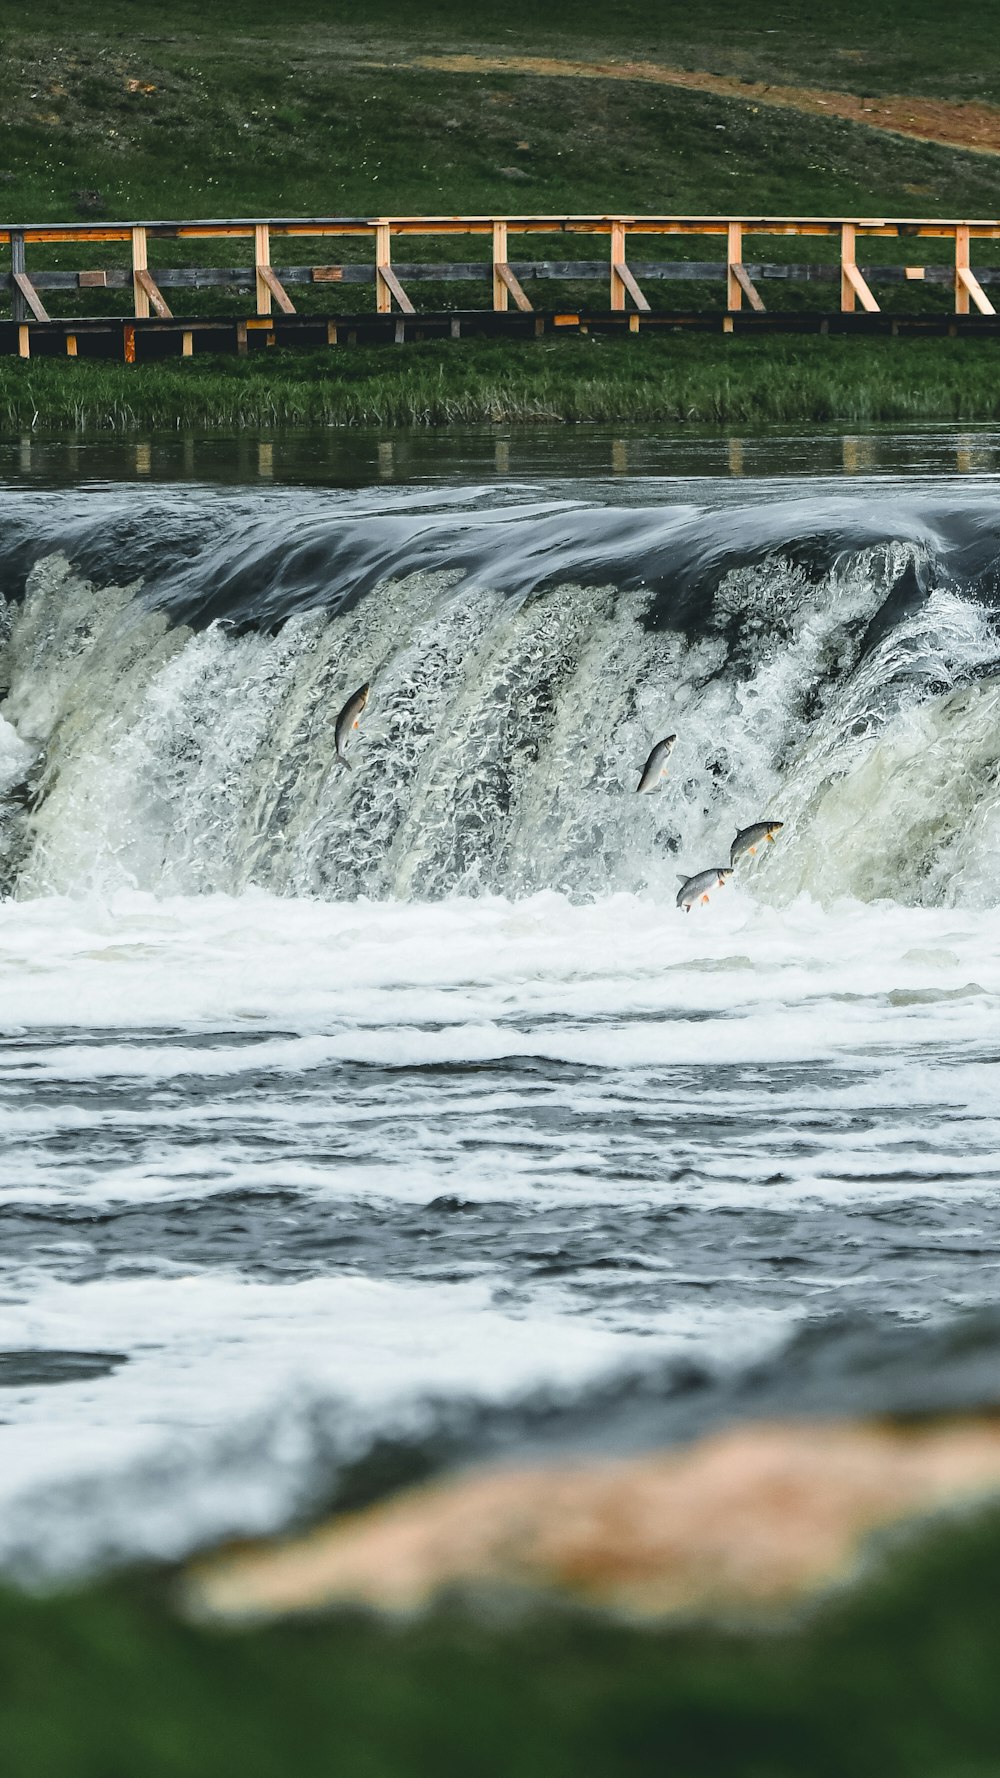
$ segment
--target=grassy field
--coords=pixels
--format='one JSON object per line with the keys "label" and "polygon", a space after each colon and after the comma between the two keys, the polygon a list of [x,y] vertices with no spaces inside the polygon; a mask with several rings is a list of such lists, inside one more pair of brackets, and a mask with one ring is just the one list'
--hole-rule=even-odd
{"label": "grassy field", "polygon": [[556,421],[647,424],[652,428],[705,422],[753,427],[778,422],[976,421],[1000,418],[1000,341],[772,337],[760,340],[695,336],[604,338],[592,336],[536,342],[429,342],[398,347],[342,347],[325,351],[274,350],[247,358],[217,357],[127,367],[99,362],[0,359],[0,427],[20,429],[38,424],[72,430],[139,431],[200,428],[377,425],[433,426],[456,423]]}
{"label": "grassy field", "polygon": [[27,220],[82,217],[414,212],[449,210],[801,210],[811,214],[878,208],[903,214],[984,214],[1000,208],[1000,161],[892,136],[867,127],[631,81],[571,80],[521,73],[439,73],[416,67],[415,58],[439,50],[560,54],[571,59],[656,57],[673,65],[776,81],[826,82],[861,94],[902,91],[959,99],[1000,97],[1000,73],[986,11],[956,0],[944,29],[937,0],[885,4],[870,12],[857,0],[837,7],[836,26],[804,0],[764,3],[744,24],[719,0],[700,5],[530,6],[519,0],[487,19],[456,0],[434,0],[417,10],[402,0],[371,0],[361,15],[328,0],[286,0],[282,7],[175,4],[159,15],[133,0],[93,0],[84,11],[61,0],[46,1],[8,20],[0,33],[0,185],[7,215]]}
{"label": "grassy field", "polygon": [[[979,214],[1000,213],[1000,156],[976,155],[839,120],[630,79],[574,79],[512,71],[442,72],[417,65],[426,55],[469,50],[486,59],[518,53],[611,64],[648,60],[725,76],[870,94],[908,93],[956,102],[1000,99],[1000,75],[987,11],[960,0],[943,16],[938,0],[838,5],[835,22],[804,0],[767,0],[744,17],[718,1],[540,7],[516,0],[488,16],[455,0],[371,0],[362,13],[327,0],[206,6],[180,0],[158,13],[136,0],[93,0],[84,11],[67,0],[47,0],[0,23],[0,195],[12,219],[455,211],[711,210]],[[156,366],[129,380],[113,367],[0,366],[0,416],[50,424],[280,423],[562,417],[575,419],[992,417],[996,410],[993,354],[986,348],[793,345],[641,340],[641,350],[569,341],[541,348],[408,349],[403,362],[384,352],[293,363],[281,352],[244,367],[202,361],[182,372]],[[298,307],[343,312],[374,306],[372,285],[295,286]],[[246,264],[247,244],[154,246],[153,263]],[[35,267],[125,264],[123,247],[30,249]],[[948,287],[892,285],[880,292],[888,308],[948,307]],[[488,285],[415,286],[425,308],[485,304]],[[769,306],[822,307],[836,300],[836,288],[770,284]],[[724,302],[724,285],[653,287],[660,305]],[[747,249],[771,259],[830,257],[828,245],[774,240]],[[606,301],[606,291],[536,286],[536,304]],[[200,314],[246,309],[249,294],[198,293]],[[126,292],[87,291],[87,312],[127,312]],[[683,256],[689,245],[651,241],[630,246],[630,258]],[[537,240],[510,255],[566,254],[566,243]],[[46,295],[53,315],[79,310],[76,292]],[[274,260],[309,260],[313,249],[279,243]],[[371,257],[367,244],[338,246],[335,258]],[[978,248],[978,262],[1000,264],[999,242]],[[414,241],[406,258],[436,257],[436,245]],[[929,265],[948,257],[945,243],[920,248]],[[899,250],[877,242],[864,248],[866,262]],[[482,251],[459,241],[456,259]]]}
{"label": "grassy field", "polygon": [[161,1582],[121,1584],[51,1601],[0,1594],[0,1740],[5,1778],[318,1778],[660,1778],[971,1778],[995,1778],[1000,1725],[996,1672],[1000,1656],[1000,1523],[991,1519],[956,1521],[929,1542],[897,1551],[891,1568],[785,1631],[737,1635],[695,1629],[644,1634],[569,1618],[547,1618],[512,1628],[449,1620],[393,1629],[342,1618],[220,1634],[185,1627],[167,1609]]}

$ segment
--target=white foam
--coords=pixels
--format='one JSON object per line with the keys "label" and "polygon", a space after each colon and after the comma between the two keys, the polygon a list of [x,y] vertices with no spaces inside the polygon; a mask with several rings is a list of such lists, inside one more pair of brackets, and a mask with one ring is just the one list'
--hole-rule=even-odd
{"label": "white foam", "polygon": [[719,1363],[768,1350],[790,1319],[767,1311],[716,1311],[697,1306],[665,1315],[643,1335],[613,1330],[543,1304],[520,1316],[494,1309],[485,1283],[421,1286],[347,1277],[277,1285],[198,1275],[65,1286],[49,1282],[0,1309],[0,1346],[103,1350],[127,1354],[130,1361],[114,1375],[52,1387],[5,1388],[0,1501],[0,1563],[56,1574],[128,1555],[173,1556],[204,1540],[273,1527],[310,1494],[318,1461],[371,1431],[419,1425],[422,1399],[468,1396],[494,1402],[535,1386],[562,1391],[658,1351],[710,1355]]}

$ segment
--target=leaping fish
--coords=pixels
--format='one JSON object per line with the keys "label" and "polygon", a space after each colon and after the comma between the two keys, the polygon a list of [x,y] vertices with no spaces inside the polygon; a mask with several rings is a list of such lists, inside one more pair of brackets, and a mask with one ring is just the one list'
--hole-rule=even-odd
{"label": "leaping fish", "polygon": [[358,728],[360,717],[365,708],[369,693],[369,684],[367,682],[350,696],[342,708],[336,720],[335,731],[335,751],[337,757],[346,768],[353,769],[345,752],[345,743],[350,734]]}
{"label": "leaping fish", "polygon": [[773,841],[777,833],[784,825],[782,821],[769,820],[752,824],[738,831],[730,849],[731,866],[735,866],[737,859],[744,854],[755,855],[759,845]]}
{"label": "leaping fish", "polygon": [[666,774],[668,762],[676,740],[676,735],[668,735],[655,745],[649,755],[643,768],[636,792],[643,793],[652,790]]}
{"label": "leaping fish", "polygon": [[676,905],[687,913],[695,903],[707,903],[713,890],[722,887],[733,873],[731,867],[712,867],[689,877],[681,877],[681,886],[676,899]]}

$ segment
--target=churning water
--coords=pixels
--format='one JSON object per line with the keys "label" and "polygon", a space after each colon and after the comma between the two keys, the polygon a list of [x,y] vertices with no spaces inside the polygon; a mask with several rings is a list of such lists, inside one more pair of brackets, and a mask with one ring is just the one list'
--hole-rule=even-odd
{"label": "churning water", "polygon": [[[931,1405],[998,1398],[1000,851],[1000,509],[996,482],[895,475],[852,489],[834,479],[546,481],[313,490],[175,485],[5,488],[0,546],[0,981],[3,991],[0,1197],[0,1565],[48,1574],[271,1526],[308,1507],[498,1450],[629,1446],[682,1436],[734,1413]],[[777,843],[689,917],[674,907],[678,874],[725,862],[735,828],[765,816],[785,821]],[[347,772],[333,754],[336,710],[363,679],[373,687]],[[648,748],[666,731],[678,734],[669,776],[652,796],[634,794]]]}

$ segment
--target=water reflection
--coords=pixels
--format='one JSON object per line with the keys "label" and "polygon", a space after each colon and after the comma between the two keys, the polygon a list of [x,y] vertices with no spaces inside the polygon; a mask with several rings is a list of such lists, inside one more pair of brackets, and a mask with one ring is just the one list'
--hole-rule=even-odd
{"label": "water reflection", "polygon": [[990,475],[1000,466],[1000,428],[935,426],[844,431],[840,428],[763,429],[753,434],[701,427],[660,434],[596,426],[544,425],[529,427],[481,427],[430,429],[306,429],[265,433],[154,433],[138,438],[34,431],[0,436],[0,481],[30,480],[42,486],[143,479],[247,484],[257,480],[289,484],[354,487],[379,483],[480,479],[523,480],[584,477],[768,479],[792,477]]}

